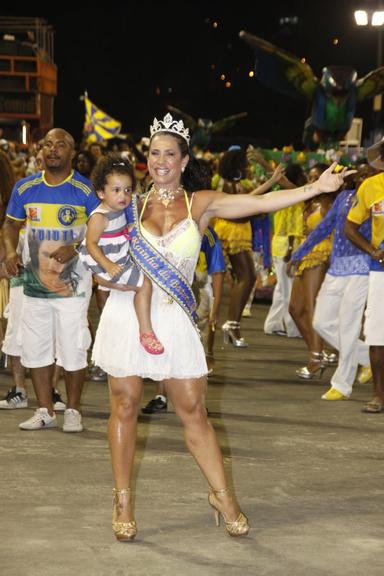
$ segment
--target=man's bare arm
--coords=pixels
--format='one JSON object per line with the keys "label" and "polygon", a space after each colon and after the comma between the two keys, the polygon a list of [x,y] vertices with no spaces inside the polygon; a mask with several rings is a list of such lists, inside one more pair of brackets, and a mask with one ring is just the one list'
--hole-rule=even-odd
{"label": "man's bare arm", "polygon": [[8,274],[11,276],[15,276],[19,274],[21,265],[22,265],[19,255],[17,253],[17,247],[19,239],[19,234],[24,222],[24,221],[15,220],[7,217],[2,228],[4,245],[6,252],[5,266]]}

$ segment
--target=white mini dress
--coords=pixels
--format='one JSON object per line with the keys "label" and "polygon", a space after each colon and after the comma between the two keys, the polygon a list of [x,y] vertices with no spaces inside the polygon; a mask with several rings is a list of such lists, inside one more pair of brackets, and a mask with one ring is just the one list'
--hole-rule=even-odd
{"label": "white mini dress", "polygon": [[[143,348],[139,340],[139,327],[133,303],[134,293],[112,290],[101,315],[93,348],[92,359],[95,364],[114,377],[138,376],[159,381],[172,378],[181,379],[198,378],[207,375],[207,367],[204,349],[198,331],[182,308],[163,291],[157,284],[153,283],[151,307],[151,318],[154,331],[164,347],[164,353],[160,355],[152,355]],[[191,285],[198,258],[202,239],[197,226],[191,215],[191,205],[185,193],[188,216],[177,224],[172,230],[162,236],[153,235],[141,224],[141,232],[150,243],[181,272]]]}

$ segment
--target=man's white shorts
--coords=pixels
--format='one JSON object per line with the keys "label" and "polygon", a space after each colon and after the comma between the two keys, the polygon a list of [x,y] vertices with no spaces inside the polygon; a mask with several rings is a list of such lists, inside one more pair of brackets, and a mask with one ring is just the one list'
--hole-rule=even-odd
{"label": "man's white shorts", "polygon": [[371,346],[384,346],[384,308],[383,304],[384,294],[384,272],[371,271],[369,274],[369,280],[367,306],[366,308],[365,315],[364,331],[366,343]]}
{"label": "man's white shorts", "polygon": [[88,326],[87,316],[89,301],[89,297],[51,298],[35,298],[24,295],[24,306],[21,327],[21,340],[22,348],[21,361],[24,366],[31,368],[44,367],[56,363],[68,371],[75,371],[87,367],[87,351],[91,343],[91,338]]}
{"label": "man's white shorts", "polygon": [[14,287],[10,287],[9,297],[9,301],[4,312],[4,316],[7,320],[7,324],[6,331],[2,347],[2,352],[11,356],[21,356],[21,334],[20,336],[22,310],[23,304],[23,285]]}

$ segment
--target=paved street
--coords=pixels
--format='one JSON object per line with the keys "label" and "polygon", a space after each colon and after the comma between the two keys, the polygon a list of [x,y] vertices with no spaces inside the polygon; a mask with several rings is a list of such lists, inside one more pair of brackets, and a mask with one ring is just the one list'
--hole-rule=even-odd
{"label": "paved street", "polygon": [[[229,538],[222,525],[216,529],[212,511],[207,503],[207,485],[185,448],[181,429],[172,408],[167,414],[140,417],[136,481],[136,515],[139,531],[136,541],[126,544],[116,543],[111,528],[112,479],[106,433],[108,414],[107,384],[87,382],[83,404],[85,431],[79,434],[64,434],[61,429],[29,432],[19,430],[17,424],[28,417],[35,406],[30,384],[30,408],[0,412],[1,493],[0,562],[2,576],[195,576],[381,576],[383,572],[383,448],[384,414],[368,415],[360,413],[361,405],[371,397],[371,384],[356,385],[352,398],[345,402],[326,402],[319,399],[326,388],[332,371],[327,368],[322,381],[301,381],[294,373],[307,359],[302,340],[264,335],[261,328],[268,307],[261,303],[253,306],[253,318],[243,320],[243,335],[250,344],[247,349],[221,348],[218,340],[215,375],[209,380],[207,407],[223,448],[226,466],[244,512],[249,516],[252,527],[249,537],[242,539]],[[10,383],[10,375],[3,371],[0,375],[0,394],[4,395]],[[146,382],[144,404],[151,398],[155,388],[154,383]]]}

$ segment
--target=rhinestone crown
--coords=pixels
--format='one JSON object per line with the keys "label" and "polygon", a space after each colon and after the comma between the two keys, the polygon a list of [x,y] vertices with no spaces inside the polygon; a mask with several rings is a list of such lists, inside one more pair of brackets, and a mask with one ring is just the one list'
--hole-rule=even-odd
{"label": "rhinestone crown", "polygon": [[181,120],[178,121],[174,119],[170,113],[167,113],[163,120],[158,120],[155,117],[153,123],[150,127],[150,131],[151,137],[160,132],[171,132],[177,134],[186,140],[189,145],[190,138],[189,133],[189,129],[185,127],[183,121]]}

